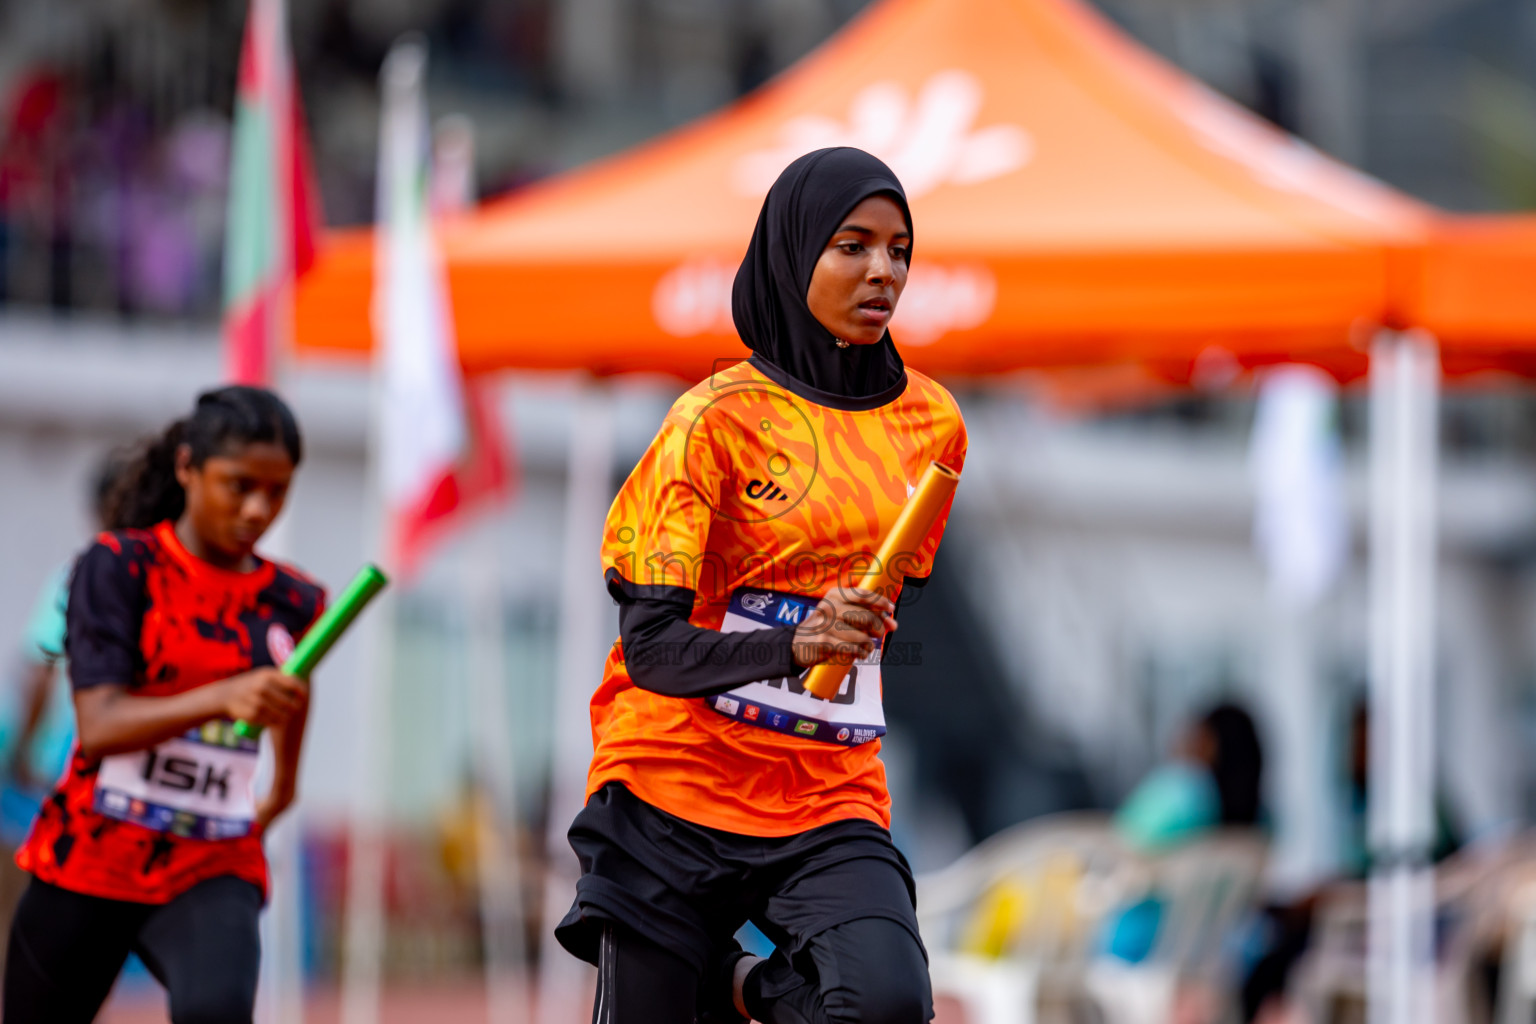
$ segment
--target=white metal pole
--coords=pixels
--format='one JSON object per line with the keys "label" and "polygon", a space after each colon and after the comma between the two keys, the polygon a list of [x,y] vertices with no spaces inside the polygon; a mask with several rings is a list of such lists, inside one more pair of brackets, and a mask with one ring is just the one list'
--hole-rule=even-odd
{"label": "white metal pole", "polygon": [[528,1018],[528,1005],[519,987],[525,962],[521,855],[516,841],[520,822],[504,653],[505,606],[500,581],[500,550],[493,524],[483,524],[462,551],[460,565],[468,616],[469,731],[477,790],[485,795],[488,820],[475,819],[475,861],[477,868],[489,1024],[520,1024]]}
{"label": "white metal pole", "polygon": [[[395,632],[397,619],[396,587],[381,593],[377,608],[358,622],[364,637],[362,675],[357,700],[353,786],[349,811],[349,849],[345,913],[341,1024],[379,1024],[387,922],[385,903],[388,781]],[[380,230],[373,313],[375,339],[365,505],[367,548],[384,558],[389,498],[385,481],[389,419],[390,344],[384,293],[395,258],[389,232],[398,230],[395,175],[409,172],[412,138],[426,56],[423,45],[406,41],[393,46],[380,73],[384,107],[380,140],[379,194],[376,206]]]}
{"label": "white metal pole", "polygon": [[270,885],[269,903],[260,924],[262,950],[257,1018],[264,1024],[303,1024],[304,1016],[302,864],[303,821],[300,803],[295,803],[265,836],[264,844],[269,867]]}
{"label": "white metal pole", "polygon": [[355,763],[349,825],[349,847],[344,926],[344,956],[341,1024],[376,1024],[380,1020],[382,971],[387,923],[384,902],[386,862],[386,800],[391,720],[390,710],[395,612],[395,600],[387,590],[356,627],[364,633],[363,666],[354,731]]}
{"label": "white metal pole", "polygon": [[1434,830],[1434,755],[1433,751],[1436,510],[1439,362],[1435,341],[1425,334],[1381,332],[1371,351],[1371,590],[1370,845],[1374,856],[1370,892],[1368,995],[1370,1024],[1428,1024],[1433,1015],[1432,923],[1433,881],[1428,861]]}
{"label": "white metal pole", "polygon": [[596,385],[584,386],[575,397],[568,461],[566,533],[562,555],[562,580],[559,612],[558,667],[545,885],[543,902],[538,1011],[539,1024],[564,1024],[580,1018],[574,1005],[591,972],[559,947],[551,933],[572,902],[579,868],[566,840],[566,829],[584,802],[585,779],[592,752],[588,703],[599,679],[609,637],[604,636],[605,592],[598,555],[603,522],[612,497],[613,425],[610,394]]}
{"label": "white metal pole", "polygon": [[[260,929],[262,951],[256,1017],[262,1024],[304,1024],[303,985],[301,869],[302,799],[294,804],[263,838],[270,876],[269,904],[261,918]],[[298,509],[288,506],[263,539],[263,553],[269,558],[285,561],[294,560],[295,515]],[[275,762],[271,739],[264,736],[262,743],[263,772],[258,785],[269,786]]]}
{"label": "white metal pole", "polygon": [[1332,855],[1333,822],[1327,808],[1330,777],[1326,732],[1320,725],[1328,719],[1327,701],[1317,664],[1315,610],[1276,600],[1269,611],[1270,634],[1265,674],[1276,754],[1272,790],[1278,825],[1277,845],[1272,855],[1269,883],[1279,892],[1297,894],[1310,891],[1337,868]]}
{"label": "white metal pole", "polygon": [[[302,866],[302,810],[296,803],[265,839],[270,879],[270,902],[262,921],[262,956],[258,1007],[261,1024],[304,1024]],[[297,87],[292,71],[286,0],[271,0],[267,4],[253,3],[249,17],[263,17],[259,7],[267,7],[269,54],[281,56],[270,73],[268,102],[274,122],[272,136],[276,148],[272,156],[273,187],[277,200],[273,234],[280,269],[273,315],[268,323],[267,358],[276,387],[291,379],[291,348],[294,331],[294,261],[293,216],[295,199],[291,169],[293,142],[286,124],[293,101],[291,90]],[[274,557],[285,560],[294,557],[294,510],[287,512],[268,534],[268,547]]]}

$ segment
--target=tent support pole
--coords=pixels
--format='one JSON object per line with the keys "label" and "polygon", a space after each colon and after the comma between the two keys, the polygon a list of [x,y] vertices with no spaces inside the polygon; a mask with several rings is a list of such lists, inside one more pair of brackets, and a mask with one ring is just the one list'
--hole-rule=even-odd
{"label": "tent support pole", "polygon": [[1368,1018],[1371,1024],[1426,1024],[1432,1019],[1435,994],[1431,950],[1433,883],[1429,857],[1434,830],[1434,752],[1433,745],[1437,447],[1440,368],[1437,344],[1428,334],[1382,331],[1372,345],[1370,364],[1370,590],[1371,612],[1370,683],[1369,843],[1372,855],[1369,901]]}

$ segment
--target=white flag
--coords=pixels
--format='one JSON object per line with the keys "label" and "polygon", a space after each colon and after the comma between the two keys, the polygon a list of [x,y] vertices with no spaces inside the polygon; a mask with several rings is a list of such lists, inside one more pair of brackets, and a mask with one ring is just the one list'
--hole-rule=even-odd
{"label": "white flag", "polygon": [[1314,366],[1286,365],[1267,371],[1262,378],[1250,448],[1250,468],[1255,490],[1254,544],[1269,573],[1272,588],[1279,599],[1292,607],[1308,607],[1324,595],[1340,574],[1348,556],[1349,530],[1338,427],[1338,386],[1331,376]]}
{"label": "white flag", "polygon": [[427,53],[422,42],[411,38],[392,47],[383,71],[383,116],[379,165],[376,270],[373,318],[381,376],[378,432],[380,484],[386,508],[386,559],[397,572],[409,573],[419,561],[429,541],[463,509],[482,498],[507,494],[509,477],[504,446],[488,405],[468,394],[458,358],[443,262],[434,238],[429,205],[429,133],[423,87]]}

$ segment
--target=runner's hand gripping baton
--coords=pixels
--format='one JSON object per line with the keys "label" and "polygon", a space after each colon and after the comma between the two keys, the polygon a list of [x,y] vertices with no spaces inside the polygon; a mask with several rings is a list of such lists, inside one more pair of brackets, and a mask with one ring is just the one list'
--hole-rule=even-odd
{"label": "runner's hand gripping baton", "polygon": [[[284,674],[306,679],[362,610],[388,583],[387,577],[376,565],[368,564],[361,569],[337,599],[308,630],[280,669]],[[245,737],[253,737],[260,734],[262,728],[241,720],[235,724],[236,734]]]}
{"label": "runner's hand gripping baton", "polygon": [[[893,584],[901,581],[889,578],[892,560],[901,553],[916,551],[928,536],[938,516],[955,491],[960,476],[956,471],[937,462],[931,462],[884,539],[872,564],[859,579],[850,583],[856,589],[872,589],[888,579]],[[804,681],[805,690],[821,699],[829,700],[837,694],[848,671],[849,665],[829,661],[817,664],[808,671]]]}

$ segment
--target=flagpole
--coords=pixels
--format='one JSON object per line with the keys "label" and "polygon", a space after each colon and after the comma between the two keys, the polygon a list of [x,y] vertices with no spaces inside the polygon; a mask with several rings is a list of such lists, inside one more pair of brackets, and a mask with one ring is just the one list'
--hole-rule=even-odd
{"label": "flagpole", "polygon": [[[395,671],[394,640],[397,629],[397,607],[394,587],[379,595],[373,612],[354,627],[361,635],[362,656],[355,698],[353,778],[349,797],[348,848],[344,912],[341,1024],[377,1024],[381,1019],[382,975],[388,924],[385,903],[387,860],[387,784],[391,754],[392,702]],[[364,545],[379,561],[385,561],[387,508],[382,466],[384,426],[388,414],[382,346],[376,345],[372,369],[369,442],[367,448],[364,496]]]}
{"label": "flagpole", "polygon": [[603,611],[607,598],[596,560],[606,510],[612,499],[613,425],[611,397],[604,388],[586,382],[575,395],[567,470],[566,513],[558,634],[558,668],[551,773],[551,795],[546,840],[547,863],[544,887],[538,1006],[538,1024],[565,1024],[578,1019],[574,1007],[594,973],[553,942],[552,931],[572,902],[579,867],[565,837],[568,826],[585,801],[585,780],[592,753],[588,702],[600,676],[609,638],[605,636]]}
{"label": "flagpole", "polygon": [[[395,669],[393,643],[397,618],[396,597],[388,591],[371,620],[358,703],[355,735],[358,746],[350,815],[341,1024],[379,1024],[387,923],[385,900],[386,873],[387,775],[390,762],[391,707]],[[377,218],[380,244],[375,277],[373,317],[375,339],[366,507],[371,520],[366,536],[380,560],[394,566],[394,546],[386,538],[393,486],[386,461],[398,432],[391,429],[392,359],[398,356],[391,320],[399,254],[392,250],[393,233],[402,230],[400,201],[415,186],[410,177],[420,89],[426,57],[424,45],[412,38],[392,46],[380,73],[383,103]]]}
{"label": "flagpole", "polygon": [[[251,166],[256,173],[246,186],[269,194],[273,206],[270,221],[256,229],[271,231],[271,291],[265,313],[255,319],[262,332],[254,338],[259,352],[237,353],[238,344],[230,338],[226,363],[242,382],[277,385],[282,379],[293,331],[294,252],[292,146],[286,115],[292,106],[292,68],[288,56],[285,0],[251,0],[244,44],[251,51],[241,56],[256,68],[258,105],[268,111],[270,147],[265,160]],[[271,892],[269,906],[260,923],[263,950],[256,1017],[265,1024],[300,1024],[304,1021],[301,874],[303,819],[300,805],[293,806],[265,837]],[[269,558],[293,561],[296,509],[290,508],[265,536],[264,550]],[[231,216],[231,231],[226,243],[226,261],[241,261],[253,240],[236,229],[241,220]],[[269,768],[273,752],[268,739],[263,748]],[[226,295],[234,304],[251,296]],[[231,194],[231,203],[239,203],[238,188]]]}

